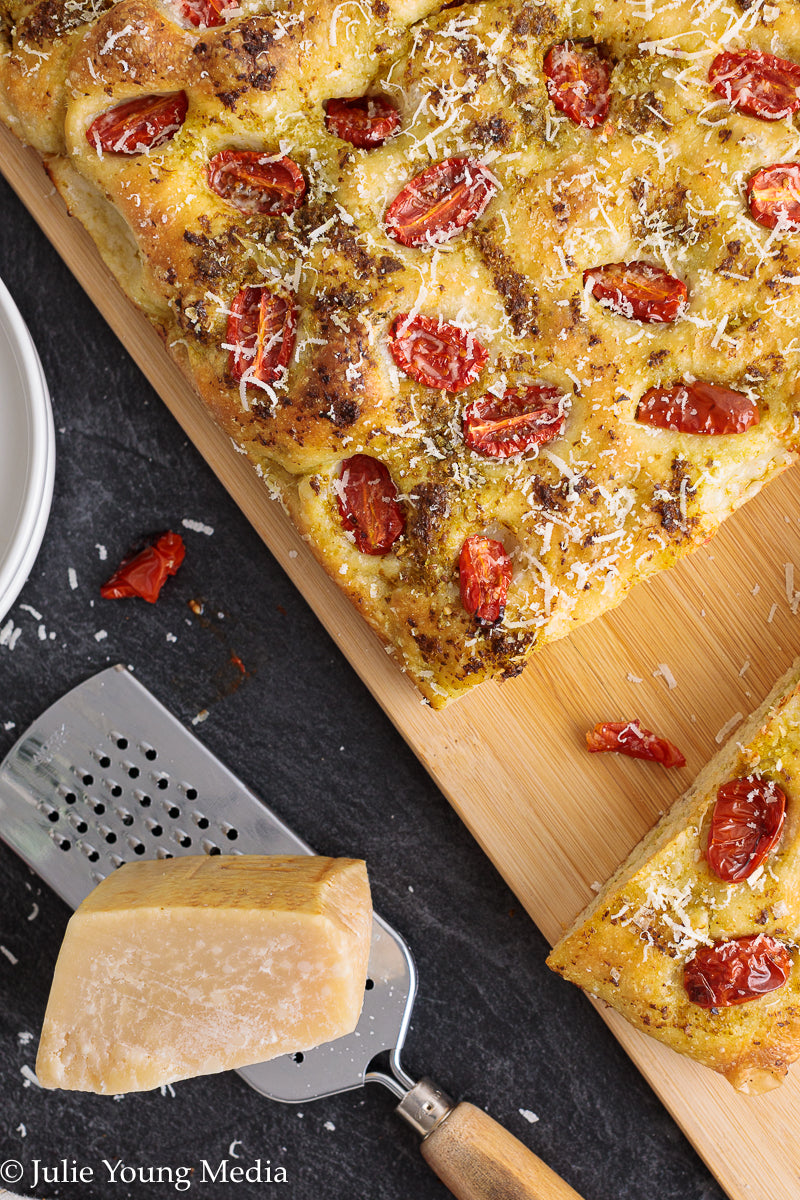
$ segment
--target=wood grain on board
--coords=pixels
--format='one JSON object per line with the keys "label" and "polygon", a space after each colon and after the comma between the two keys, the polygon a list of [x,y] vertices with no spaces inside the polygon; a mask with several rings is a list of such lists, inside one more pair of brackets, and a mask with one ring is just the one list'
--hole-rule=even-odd
{"label": "wood grain on board", "polygon": [[[536,655],[521,677],[502,685],[489,682],[438,714],[426,706],[337,587],[331,582],[245,460],[212,421],[149,324],[113,285],[86,232],[68,215],[36,156],[0,127],[0,165],[6,177],[189,436],[223,482],[548,939],[554,941],[592,895],[592,882],[604,880],[718,747],[715,737],[733,716],[754,709],[800,651],[800,616],[793,613],[785,564],[793,563],[800,533],[800,478],[793,468],[735,515],[712,543],[674,569],[637,588],[620,608]],[[738,1096],[725,1081],[635,1031],[611,1011],[603,1016],[733,1200],[797,1200],[800,1195],[800,1069],[780,1089],[761,1097]],[[688,760],[684,771],[668,771],[614,756],[588,756],[583,747],[584,730],[598,720],[635,717],[680,745]]]}

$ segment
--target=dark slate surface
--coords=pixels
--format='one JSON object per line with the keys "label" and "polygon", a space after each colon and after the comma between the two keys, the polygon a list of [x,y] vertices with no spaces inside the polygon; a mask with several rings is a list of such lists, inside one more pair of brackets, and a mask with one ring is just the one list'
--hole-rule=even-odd
{"label": "dark slate surface", "polygon": [[[13,651],[0,646],[0,752],[5,753],[29,721],[71,686],[112,662],[125,662],[185,722],[206,707],[210,717],[196,729],[199,737],[322,852],[364,856],[370,865],[376,907],[409,939],[419,967],[420,990],[405,1054],[406,1067],[485,1107],[556,1169],[588,1200],[719,1200],[724,1195],[582,995],[547,971],[545,942],[234,504],[177,426],[9,189],[0,183],[0,270],[36,340],[51,389],[57,434],[56,493],[45,541],[30,579],[10,614],[21,633]],[[178,1192],[174,1183],[109,1183],[103,1159],[135,1168],[194,1166],[190,1192],[209,1198],[277,1194],[300,1200],[338,1200],[355,1194],[389,1200],[434,1200],[447,1194],[419,1157],[415,1136],[394,1117],[392,1097],[377,1086],[296,1108],[265,1101],[233,1074],[179,1083],[173,1093],[108,1098],[39,1090],[23,1073],[31,1066],[67,910],[7,849],[0,847],[0,941],[19,961],[0,957],[0,1160],[22,1163],[21,1192],[95,1200],[112,1195],[143,1200]],[[156,604],[101,601],[98,590],[110,568],[140,537],[170,527],[183,531],[187,562]],[[200,1183],[203,1159],[216,1167],[226,1157],[231,1165],[284,1167],[289,1183]],[[95,1173],[90,1183],[33,1186],[33,1161],[55,1169],[61,1160]],[[211,537],[181,528],[183,517],[214,527]],[[189,600],[204,602],[204,617],[193,616]],[[247,666],[245,680],[231,660],[234,654]],[[519,1110],[538,1114],[531,1124]],[[42,613],[39,622],[21,604]]]}

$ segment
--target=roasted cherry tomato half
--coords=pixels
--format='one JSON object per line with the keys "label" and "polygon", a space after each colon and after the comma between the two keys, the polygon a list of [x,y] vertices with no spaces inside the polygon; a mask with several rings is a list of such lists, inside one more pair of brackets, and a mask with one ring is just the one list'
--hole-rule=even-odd
{"label": "roasted cherry tomato half", "polygon": [[525,387],[507,390],[501,398],[488,394],[466,406],[463,413],[463,432],[465,443],[476,453],[486,457],[504,458],[523,453],[536,445],[552,441],[563,433],[565,422],[563,393],[556,387],[545,385],[531,385]]}
{"label": "roasted cherry tomato half", "polygon": [[179,0],[178,6],[182,16],[192,25],[201,29],[216,27],[223,25],[226,20],[225,12],[228,7],[236,7],[235,3],[229,6],[224,0]]}
{"label": "roasted cherry tomato half", "polygon": [[715,57],[709,71],[709,79],[715,92],[729,101],[732,107],[745,114],[767,120],[778,120],[800,110],[800,64],[758,50],[748,50],[743,52],[723,52]]}
{"label": "roasted cherry tomato half", "polygon": [[686,312],[688,292],[686,284],[657,266],[638,260],[630,262],[611,263],[584,271],[583,286],[590,285],[591,295],[614,312],[627,318],[650,323],[665,323],[674,321]]}
{"label": "roasted cherry tomato half", "polygon": [[374,97],[363,97],[331,99],[326,103],[325,127],[329,132],[359,148],[373,148],[381,145],[400,127],[401,121],[399,111],[388,98],[380,96]]}
{"label": "roasted cherry tomato half", "polygon": [[555,108],[577,124],[587,128],[593,128],[603,123],[608,115],[611,96],[610,91],[611,65],[603,59],[597,46],[590,42],[577,42],[569,40],[552,47],[546,54],[543,63],[547,92]]}
{"label": "roasted cherry tomato half", "polygon": [[773,229],[779,226],[784,230],[794,232],[800,231],[800,163],[774,165],[760,170],[751,177],[747,185],[747,199],[750,212],[754,220],[767,228]]}
{"label": "roasted cherry tomato half", "polygon": [[498,623],[502,619],[512,575],[511,561],[501,542],[480,534],[474,534],[466,539],[461,550],[459,560],[460,592],[464,608],[482,624],[490,625]]}
{"label": "roasted cherry tomato half", "polygon": [[477,160],[465,157],[454,157],[434,164],[406,184],[386,211],[385,224],[390,236],[406,246],[423,246],[447,242],[483,213],[497,190],[497,185],[488,170]]}
{"label": "roasted cherry tomato half", "polygon": [[700,381],[689,383],[679,383],[670,387],[649,389],[642,398],[637,409],[636,420],[655,427],[693,434],[716,435],[742,433],[758,423],[759,413],[757,404],[745,394],[721,386]]}
{"label": "roasted cherry tomato half", "polygon": [[175,574],[183,561],[185,554],[185,547],[181,536],[172,532],[166,532],[153,545],[147,547],[133,557],[124,561],[99,591],[104,599],[139,597],[151,603],[155,603],[167,578]]}
{"label": "roasted cherry tomato half", "polygon": [[343,461],[335,489],[343,527],[353,533],[358,550],[371,555],[382,555],[388,552],[404,529],[405,522],[397,496],[397,490],[384,463],[370,456],[360,454]]}
{"label": "roasted cherry tomato half", "polygon": [[747,879],[761,864],[779,840],[784,823],[786,800],[783,790],[771,780],[744,778],[724,783],[718,790],[710,828],[707,855],[709,867],[721,879],[727,882],[737,882]]}
{"label": "roasted cherry tomato half", "polygon": [[188,109],[188,99],[186,93],[182,91],[169,95],[149,95],[133,99],[117,105],[100,114],[88,127],[86,133],[87,140],[98,152],[128,155],[137,155],[158,147],[173,138],[183,125]]}
{"label": "roasted cherry tomato half", "polygon": [[792,958],[786,946],[776,939],[765,934],[757,934],[718,942],[698,948],[695,956],[686,963],[684,970],[684,986],[690,1001],[704,1009],[718,1008],[741,1004],[777,989],[785,984],[792,968]]}
{"label": "roasted cherry tomato half", "polygon": [[616,752],[632,757],[660,763],[667,767],[682,767],[686,765],[685,757],[673,743],[643,728],[638,720],[625,723],[606,722],[597,724],[586,736],[587,747],[590,752]]}
{"label": "roasted cherry tomato half", "polygon": [[488,352],[475,335],[459,327],[435,318],[419,315],[412,317],[406,313],[398,316],[393,323],[389,339],[389,349],[397,365],[406,375],[423,385],[455,393],[465,389],[478,378],[488,359]]}
{"label": "roasted cherry tomato half", "polygon": [[276,215],[291,213],[301,205],[306,189],[306,184],[301,170],[293,160],[287,157],[278,157],[255,151],[224,150],[213,156],[208,162],[207,175],[210,188],[242,213]]}
{"label": "roasted cherry tomato half", "polygon": [[237,383],[249,369],[248,381],[270,383],[282,375],[290,359],[296,337],[296,308],[293,299],[262,286],[248,286],[239,292],[232,303],[228,320],[226,340],[230,348],[228,369],[231,376]]}

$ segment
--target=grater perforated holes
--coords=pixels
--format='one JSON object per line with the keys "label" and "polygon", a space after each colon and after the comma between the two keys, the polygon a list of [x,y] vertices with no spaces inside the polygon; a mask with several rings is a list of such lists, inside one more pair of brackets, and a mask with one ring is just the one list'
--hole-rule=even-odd
{"label": "grater perforated holes", "polygon": [[92,863],[99,861],[100,856],[95,847],[88,843],[81,840],[76,843],[78,848],[88,859]]}
{"label": "grater perforated holes", "polygon": [[186,848],[190,847],[192,844],[192,839],[186,832],[180,829],[176,829],[173,833],[173,838],[181,847]]}
{"label": "grater perforated holes", "polygon": [[236,828],[228,824],[223,824],[221,828],[227,839],[233,841],[238,839],[239,834]]}
{"label": "grater perforated holes", "polygon": [[127,827],[131,826],[134,822],[134,816],[130,811],[124,808],[118,808],[116,811],[118,817],[123,825]]}
{"label": "grater perforated holes", "polygon": [[186,799],[192,802],[198,798],[198,794],[196,789],[192,787],[188,787],[185,791]]}
{"label": "grater perforated holes", "polygon": [[82,784],[83,782],[84,786],[89,787],[94,784],[94,776],[90,773],[86,773],[81,776]]}
{"label": "grater perforated holes", "polygon": [[106,755],[101,755],[98,760],[99,765],[103,770],[108,769],[111,765],[111,759]]}
{"label": "grater perforated holes", "polygon": [[165,790],[169,785],[169,778],[166,776],[161,776],[156,779],[156,787],[161,790]]}
{"label": "grater perforated holes", "polygon": [[135,798],[141,807],[146,808],[151,806],[152,800],[148,794],[137,790],[133,793]]}
{"label": "grater perforated holes", "polygon": [[104,815],[106,811],[106,807],[104,803],[100,801],[89,801],[92,805],[93,810],[96,815],[100,816]]}
{"label": "grater perforated holes", "polygon": [[117,854],[113,854],[110,856],[110,860],[114,869],[117,869],[123,865],[124,865],[125,861],[122,857]]}
{"label": "grater perforated holes", "polygon": [[127,775],[128,773],[129,778],[134,779],[138,778],[140,774],[139,768],[135,765],[126,765]]}
{"label": "grater perforated holes", "polygon": [[171,852],[162,847],[159,847],[156,854],[157,859],[162,860],[171,859],[175,856]]}
{"label": "grater perforated holes", "polygon": [[127,749],[129,744],[127,737],[114,732],[112,732],[111,736],[115,742],[118,749],[123,751]]}
{"label": "grater perforated holes", "polygon": [[63,851],[68,851],[71,847],[71,842],[61,834],[54,829],[49,831],[49,835],[56,845]]}
{"label": "grater perforated holes", "polygon": [[145,822],[146,826],[153,837],[157,838],[163,836],[163,827],[155,821],[149,820]]}
{"label": "grater perforated holes", "polygon": [[181,814],[180,810],[176,805],[169,803],[165,803],[163,806],[170,819],[177,819]]}
{"label": "grater perforated holes", "polygon": [[157,752],[155,748],[150,745],[144,744],[140,746],[145,758],[149,761],[155,761],[157,757]]}
{"label": "grater perforated holes", "polygon": [[71,812],[68,816],[68,820],[78,834],[85,834],[88,830],[88,826],[85,820],[76,812]]}
{"label": "grater perforated holes", "polygon": [[63,799],[66,805],[74,805],[77,801],[77,797],[75,793],[71,791],[64,791],[63,794]]}
{"label": "grater perforated holes", "polygon": [[201,849],[208,855],[220,854],[220,849],[212,840],[205,838],[201,842]]}
{"label": "grater perforated holes", "polygon": [[135,837],[128,837],[127,843],[136,855],[143,855],[145,852],[145,845]]}
{"label": "grater perforated holes", "polygon": [[202,814],[194,811],[191,815],[192,821],[196,824],[199,829],[204,830],[208,828],[210,824],[209,819]]}
{"label": "grater perforated holes", "polygon": [[53,823],[57,822],[59,819],[59,812],[55,809],[48,809],[41,805],[41,809],[45,814],[48,820]]}
{"label": "grater perforated holes", "polygon": [[107,825],[103,824],[103,825],[98,826],[98,831],[105,840],[107,844],[115,844],[117,840],[117,834]]}

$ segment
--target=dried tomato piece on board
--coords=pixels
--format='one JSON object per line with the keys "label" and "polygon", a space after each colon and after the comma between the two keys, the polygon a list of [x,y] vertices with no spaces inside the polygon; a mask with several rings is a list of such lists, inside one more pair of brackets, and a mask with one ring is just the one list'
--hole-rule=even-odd
{"label": "dried tomato piece on board", "polygon": [[406,184],[386,211],[385,226],[390,236],[406,246],[424,246],[448,241],[483,213],[497,190],[497,184],[491,174],[478,160],[466,157],[454,157],[434,164]]}
{"label": "dried tomato piece on board", "polygon": [[785,819],[786,797],[782,789],[769,779],[743,778],[724,783],[718,790],[710,827],[707,854],[709,867],[721,879],[727,882],[737,882],[747,879],[765,859],[779,840]]}
{"label": "dried tomato piece on board", "polygon": [[223,25],[226,21],[225,10],[230,7],[234,8],[238,6],[234,3],[229,4],[224,0],[179,0],[179,10],[184,19],[194,26],[201,29],[216,27]]}
{"label": "dried tomato piece on board", "polygon": [[496,624],[502,619],[512,575],[511,561],[502,543],[485,535],[475,533],[466,539],[461,550],[459,560],[460,591],[464,608],[482,624]]}
{"label": "dried tomato piece on board", "polygon": [[682,382],[666,388],[651,388],[642,397],[635,416],[638,421],[655,427],[687,433],[709,435],[735,434],[744,432],[759,422],[759,411],[756,402],[743,393],[710,383],[696,381],[690,383]]}
{"label": "dried tomato piece on board", "polygon": [[777,989],[785,984],[792,968],[792,959],[786,945],[764,933],[715,942],[712,946],[701,946],[684,967],[684,986],[690,1002],[704,1009],[718,1008],[741,1004]]}
{"label": "dried tomato piece on board", "polygon": [[390,99],[382,96],[372,97],[363,97],[330,99],[325,106],[325,127],[329,132],[359,148],[372,148],[382,145],[401,125],[400,113]]}
{"label": "dried tomato piece on board", "polygon": [[688,290],[686,284],[660,267],[640,260],[629,262],[611,263],[584,271],[583,279],[584,286],[590,285],[591,295],[614,312],[627,318],[650,323],[665,323],[674,321],[685,313],[688,302]]}
{"label": "dried tomato piece on board", "polygon": [[423,385],[455,393],[464,389],[477,379],[488,360],[488,352],[474,334],[440,319],[421,315],[413,316],[404,312],[396,318],[390,330],[389,349],[396,364],[406,375]]}
{"label": "dried tomato piece on board", "polygon": [[715,92],[729,101],[732,107],[746,114],[768,120],[776,120],[786,117],[800,109],[800,64],[757,50],[748,50],[741,52],[723,52],[715,57],[709,70],[709,79]]}
{"label": "dried tomato piece on board", "polygon": [[643,728],[637,720],[625,723],[604,722],[598,724],[586,734],[587,748],[591,753],[606,752],[616,752],[632,757],[660,763],[667,767],[682,767],[686,765],[685,758],[675,745],[666,739],[657,736],[652,732]]}
{"label": "dried tomato piece on board", "polygon": [[173,138],[183,125],[188,109],[188,96],[182,91],[169,95],[145,95],[119,104],[103,112],[93,120],[86,130],[87,141],[100,153],[137,155],[158,147]]}
{"label": "dried tomato piece on board", "polygon": [[403,531],[405,524],[402,510],[397,498],[397,490],[385,464],[371,456],[360,454],[345,460],[342,464],[338,484],[334,486],[343,527],[353,533],[358,549],[366,554],[379,555],[386,554]]}
{"label": "dried tomato piece on board", "polygon": [[296,333],[296,306],[292,299],[262,286],[247,286],[237,294],[231,305],[227,326],[226,340],[229,347],[228,372],[237,383],[249,370],[248,381],[269,383],[281,376],[288,364],[294,346]]}
{"label": "dried tomato piece on board", "polygon": [[776,164],[758,171],[747,182],[747,199],[750,212],[754,220],[763,226],[772,229],[779,227],[783,230],[795,232],[800,230],[800,163]]}
{"label": "dried tomato piece on board", "polygon": [[162,535],[155,543],[129,559],[124,560],[107,582],[100,589],[101,596],[106,599],[139,597],[151,603],[155,603],[167,578],[175,574],[183,561],[185,554],[185,547],[181,536],[170,531]]}
{"label": "dried tomato piece on board", "polygon": [[564,395],[557,387],[546,385],[530,385],[524,387],[506,390],[501,398],[488,394],[466,405],[463,414],[463,432],[465,443],[476,453],[486,457],[504,458],[523,453],[536,445],[549,442],[561,435],[565,427]]}
{"label": "dried tomato piece on board", "polygon": [[300,206],[306,191],[306,182],[298,165],[291,158],[252,151],[224,150],[213,156],[207,165],[207,177],[210,188],[239,211],[250,214],[278,215],[291,213]]}
{"label": "dried tomato piece on board", "polygon": [[556,109],[566,115],[575,123],[587,128],[593,128],[603,123],[608,115],[611,97],[610,90],[611,66],[601,55],[598,47],[593,43],[568,40],[551,48],[545,56],[543,65],[547,92]]}

